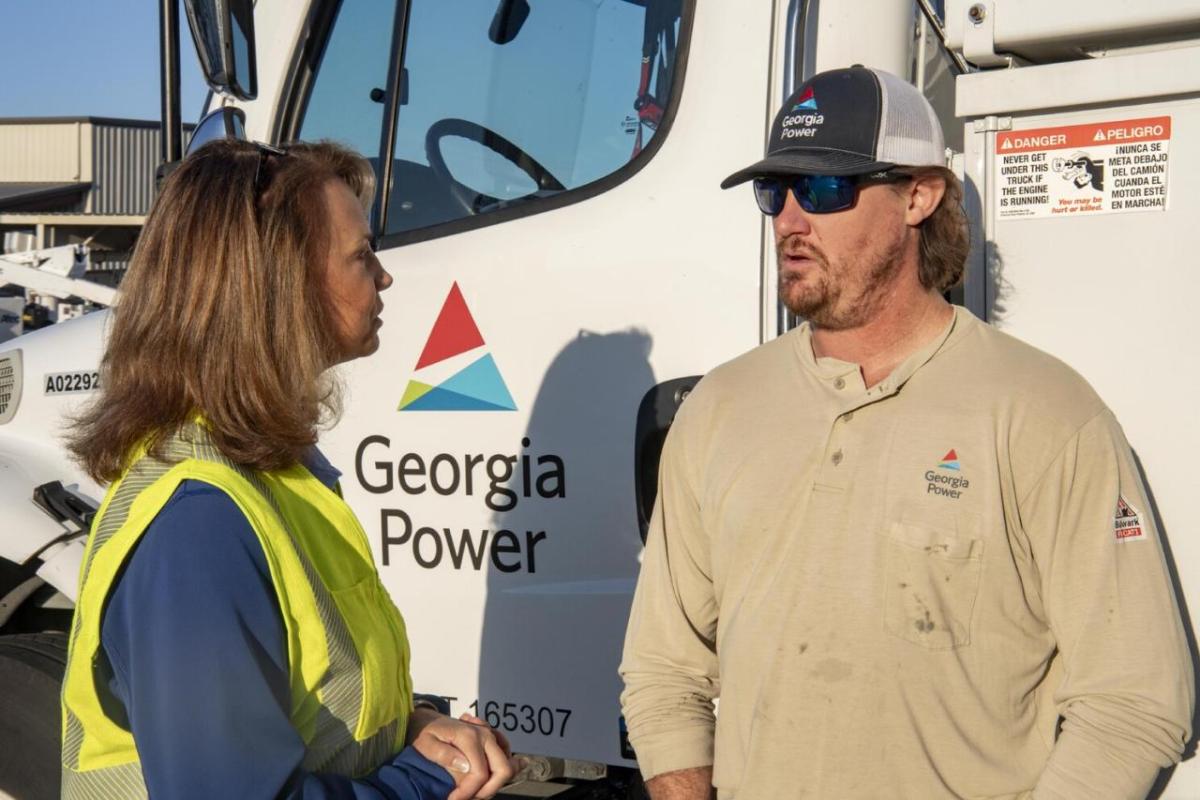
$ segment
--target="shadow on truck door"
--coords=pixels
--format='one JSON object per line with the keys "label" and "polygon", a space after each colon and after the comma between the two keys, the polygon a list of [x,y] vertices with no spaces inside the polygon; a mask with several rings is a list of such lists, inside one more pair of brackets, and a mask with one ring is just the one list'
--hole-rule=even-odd
{"label": "shadow on truck door", "polygon": [[[546,497],[537,489],[517,499],[511,509],[493,513],[495,537],[510,530],[522,546],[535,541],[527,553],[514,554],[508,564],[490,563],[479,673],[478,714],[507,732],[516,751],[614,762],[619,758],[619,681],[617,673],[626,621],[642,548],[634,502],[633,431],[639,401],[656,380],[649,361],[652,339],[645,331],[631,330],[602,334],[581,332],[551,361],[532,407],[523,449],[530,457],[531,477],[545,476]],[[555,456],[561,461],[561,487],[553,478]]]}

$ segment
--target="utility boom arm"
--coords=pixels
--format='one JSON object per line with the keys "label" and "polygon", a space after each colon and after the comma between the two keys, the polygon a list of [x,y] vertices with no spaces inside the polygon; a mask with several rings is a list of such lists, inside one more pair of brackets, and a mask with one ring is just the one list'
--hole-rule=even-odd
{"label": "utility boom arm", "polygon": [[82,270],[77,267],[76,248],[73,244],[61,247],[15,254],[0,255],[0,284],[15,284],[35,293],[64,299],[73,296],[101,305],[111,306],[116,298],[118,290],[78,277]]}

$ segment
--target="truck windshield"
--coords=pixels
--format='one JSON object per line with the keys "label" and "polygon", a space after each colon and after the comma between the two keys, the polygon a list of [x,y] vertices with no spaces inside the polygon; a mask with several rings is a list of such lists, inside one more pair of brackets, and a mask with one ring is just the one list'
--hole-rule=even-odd
{"label": "truck windshield", "polygon": [[[530,0],[522,23],[504,28],[505,14],[523,2],[468,0],[412,0],[407,28],[405,92],[399,111],[387,234],[445,224],[565,192],[610,176],[638,156],[649,143],[665,113],[674,76],[683,0]],[[385,86],[394,4],[383,0],[348,0],[341,6],[315,80],[300,134],[303,139],[328,137],[345,141],[369,155],[378,153],[383,105],[370,99],[372,89]]]}

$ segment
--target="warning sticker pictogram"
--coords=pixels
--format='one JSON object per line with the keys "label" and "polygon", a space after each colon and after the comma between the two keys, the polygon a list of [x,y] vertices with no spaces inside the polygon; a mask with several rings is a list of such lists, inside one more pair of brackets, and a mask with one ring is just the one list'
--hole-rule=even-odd
{"label": "warning sticker pictogram", "polygon": [[995,163],[995,207],[999,219],[1081,216],[1092,214],[1166,210],[1167,204],[1168,148],[1171,135],[1171,117],[1163,116],[997,133]]}

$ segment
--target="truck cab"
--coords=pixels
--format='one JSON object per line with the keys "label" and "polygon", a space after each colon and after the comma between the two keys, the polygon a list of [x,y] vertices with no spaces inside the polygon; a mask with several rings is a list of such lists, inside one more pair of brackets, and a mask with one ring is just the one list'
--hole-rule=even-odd
{"label": "truck cab", "polygon": [[[1119,2],[1039,4],[1030,0],[700,3],[695,0],[355,0],[257,0],[250,25],[232,28],[245,85],[211,93],[197,137],[232,134],[270,143],[334,138],[371,158],[379,185],[371,218],[380,259],[393,277],[377,354],[339,369],[347,390],[343,415],[321,440],[370,539],[383,580],[407,620],[415,691],[440,698],[450,713],[473,712],[506,733],[516,751],[533,755],[542,793],[627,792],[637,760],[624,735],[617,670],[665,429],[699,375],[797,324],[776,300],[773,232],[746,190],[721,192],[717,185],[733,168],[759,159],[775,109],[799,82],[823,69],[860,63],[898,73],[926,92],[942,118],[951,166],[965,179],[974,240],[966,284],[952,298],[981,317],[1068,361],[1093,383],[1123,422],[1142,463],[1178,568],[1180,605],[1200,600],[1200,545],[1183,537],[1200,519],[1188,496],[1195,479],[1184,455],[1200,448],[1200,431],[1186,405],[1196,381],[1198,325],[1187,307],[1200,210],[1200,13],[1181,0],[1136,9]],[[8,521],[0,535],[2,622],[0,680],[29,666],[12,649],[60,623],[74,594],[88,506],[104,495],[64,454],[66,422],[95,389],[50,393],[46,374],[95,372],[103,350],[104,312],[0,344],[0,492]],[[24,777],[0,778],[0,790],[33,798],[58,772],[29,775],[52,748],[25,734],[30,756]],[[18,726],[57,712],[51,666],[37,694],[0,700],[0,708],[27,708]],[[1190,761],[1162,780],[1161,797],[1200,794],[1200,773]],[[1141,132],[1103,144],[1053,138],[1065,129]],[[1138,156],[1160,155],[1159,171],[1134,174]]]}

